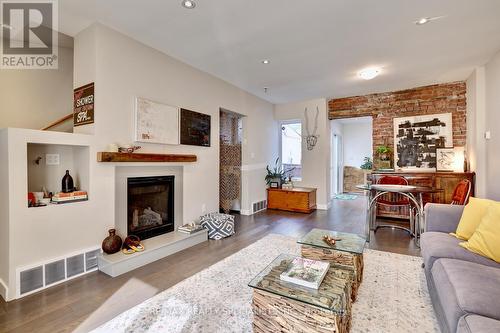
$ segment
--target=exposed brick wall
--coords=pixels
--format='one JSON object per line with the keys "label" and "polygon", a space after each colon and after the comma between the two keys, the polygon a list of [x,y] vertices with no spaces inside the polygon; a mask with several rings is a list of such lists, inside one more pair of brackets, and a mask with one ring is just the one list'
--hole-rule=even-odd
{"label": "exposed brick wall", "polygon": [[399,91],[333,99],[328,102],[329,118],[334,119],[368,116],[373,116],[373,146],[375,151],[376,147],[385,144],[393,148],[393,118],[442,113],[452,113],[453,129],[453,146],[465,146],[466,142],[466,83],[461,81],[451,83],[434,85]]}

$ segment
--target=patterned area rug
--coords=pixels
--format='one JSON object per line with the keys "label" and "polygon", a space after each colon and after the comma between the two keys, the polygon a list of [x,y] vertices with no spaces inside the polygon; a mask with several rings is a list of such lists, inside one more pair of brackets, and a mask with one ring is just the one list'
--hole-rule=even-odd
{"label": "patterned area rug", "polygon": [[333,198],[339,200],[354,200],[358,198],[358,195],[350,194],[338,194],[333,197]]}
{"label": "patterned area rug", "polygon": [[[300,253],[295,239],[280,235],[273,234],[265,237],[248,247],[186,279],[169,289],[125,312],[98,328],[95,332],[252,332],[251,289],[246,284],[280,253]],[[371,250],[365,250],[365,265],[364,278],[359,290],[358,299],[353,305],[353,324],[351,332],[382,332],[386,333],[415,332],[440,332],[430,301],[421,262],[421,258]]]}

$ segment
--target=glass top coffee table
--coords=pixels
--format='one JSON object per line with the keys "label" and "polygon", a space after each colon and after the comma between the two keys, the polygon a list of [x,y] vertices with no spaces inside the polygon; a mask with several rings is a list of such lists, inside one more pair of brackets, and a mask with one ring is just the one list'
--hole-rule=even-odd
{"label": "glass top coffee table", "polygon": [[[366,238],[363,237],[356,234],[339,232],[327,230],[319,229],[314,228],[308,233],[297,241],[299,244],[328,249],[334,249],[338,251],[342,251],[351,253],[356,254],[362,254],[366,243]],[[329,236],[335,239],[341,239],[332,246],[323,241],[323,236]]]}
{"label": "glass top coffee table", "polygon": [[[297,241],[301,246],[301,251],[302,257],[316,260],[327,261],[333,264],[342,266],[351,269],[353,272],[352,291],[351,296],[353,302],[356,299],[359,286],[362,281],[364,264],[363,261],[363,253],[366,242],[366,238],[356,234],[319,229],[313,229]],[[323,240],[324,235],[336,239],[335,245],[330,245]]]}
{"label": "glass top coffee table", "polygon": [[353,274],[351,270],[332,265],[326,275],[318,290],[280,280],[280,275],[286,270],[293,259],[298,256],[288,254],[282,254],[276,258],[247,285],[254,289],[252,305],[254,314],[254,332],[274,332],[278,326],[284,331],[297,331],[293,328],[306,327],[315,332],[320,327],[327,331],[335,332],[340,327],[349,329],[351,318],[351,283]]}

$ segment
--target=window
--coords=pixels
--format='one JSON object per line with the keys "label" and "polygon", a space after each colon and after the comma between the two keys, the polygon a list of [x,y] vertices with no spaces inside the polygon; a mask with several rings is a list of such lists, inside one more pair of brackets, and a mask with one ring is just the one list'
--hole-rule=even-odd
{"label": "window", "polygon": [[281,124],[281,160],[285,170],[291,170],[288,174],[295,180],[301,180],[301,169],[302,147],[302,125],[300,121],[289,121]]}

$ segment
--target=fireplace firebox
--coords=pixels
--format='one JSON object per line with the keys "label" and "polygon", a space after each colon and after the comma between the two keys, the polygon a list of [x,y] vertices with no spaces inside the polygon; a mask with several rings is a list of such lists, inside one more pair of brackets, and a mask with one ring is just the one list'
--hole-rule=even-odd
{"label": "fireplace firebox", "polygon": [[127,229],[128,235],[135,235],[143,239],[149,238],[174,231],[174,176],[160,176],[156,177],[136,177],[127,179]]}

